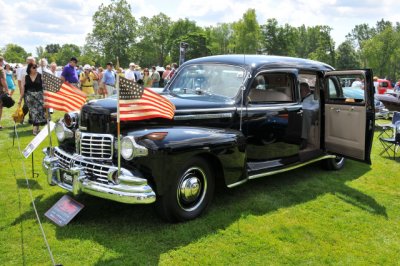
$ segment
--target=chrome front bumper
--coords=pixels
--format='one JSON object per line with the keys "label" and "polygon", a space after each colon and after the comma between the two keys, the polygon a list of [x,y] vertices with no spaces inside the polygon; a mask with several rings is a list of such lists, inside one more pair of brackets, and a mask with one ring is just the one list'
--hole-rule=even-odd
{"label": "chrome front bumper", "polygon": [[48,183],[51,185],[57,185],[77,195],[81,193],[85,193],[102,198],[129,204],[145,204],[154,202],[156,199],[156,195],[152,188],[147,183],[146,179],[136,176],[126,169],[122,168],[120,174],[116,180],[115,176],[118,170],[118,167],[99,164],[87,161],[81,156],[76,154],[72,155],[64,151],[56,146],[53,151],[54,155],[51,157],[47,148],[43,150],[45,157],[43,160],[43,169],[47,176]]}

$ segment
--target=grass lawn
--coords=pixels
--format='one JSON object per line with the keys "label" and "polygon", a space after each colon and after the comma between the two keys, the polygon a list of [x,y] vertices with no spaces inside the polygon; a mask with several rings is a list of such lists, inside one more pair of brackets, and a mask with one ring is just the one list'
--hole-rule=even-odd
{"label": "grass lawn", "polygon": [[[400,160],[395,161],[378,155],[381,149],[379,141],[374,142],[371,166],[348,160],[344,170],[335,172],[322,170],[317,164],[289,172],[249,182],[242,186],[232,189],[218,189],[212,205],[207,213],[194,221],[178,224],[168,224],[159,219],[151,205],[126,205],[84,195],[77,199],[86,206],[67,227],[58,227],[44,217],[44,213],[66,193],[62,188],[49,186],[41,169],[42,150],[48,143],[47,139],[35,152],[35,170],[40,175],[36,178],[31,177],[31,158],[21,159],[16,142],[13,148],[13,129],[10,117],[15,108],[4,110],[2,124],[4,128],[0,133],[0,265],[52,265],[31,205],[23,169],[25,167],[37,208],[56,262],[65,265],[277,265],[281,264],[304,265],[400,265]],[[23,124],[18,129],[22,150],[32,139],[32,126]],[[55,117],[61,117],[61,113],[56,112]]]}

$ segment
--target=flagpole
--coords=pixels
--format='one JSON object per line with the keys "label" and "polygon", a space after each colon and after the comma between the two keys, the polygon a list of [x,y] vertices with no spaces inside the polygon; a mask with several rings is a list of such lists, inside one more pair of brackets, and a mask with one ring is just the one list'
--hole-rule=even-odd
{"label": "flagpole", "polygon": [[[120,128],[120,102],[119,104],[120,98],[119,79],[119,75],[117,71],[116,74],[116,82],[115,86],[117,91],[117,136],[118,142],[117,140],[118,148],[118,176],[120,175],[121,169],[121,153]],[[117,56],[117,63],[116,67],[119,67],[119,59]]]}
{"label": "flagpole", "polygon": [[[49,146],[50,150],[49,153],[51,157],[53,154],[53,150],[52,141],[50,125],[50,115],[49,108],[46,108],[47,118],[47,125],[49,141]],[[44,63],[42,59],[41,63],[42,77],[44,74],[44,70],[43,65]],[[42,83],[43,85],[43,80]]]}

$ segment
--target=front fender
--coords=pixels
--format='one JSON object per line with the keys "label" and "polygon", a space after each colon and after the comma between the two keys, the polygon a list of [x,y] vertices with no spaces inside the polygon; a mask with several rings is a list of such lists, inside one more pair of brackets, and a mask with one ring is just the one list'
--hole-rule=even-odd
{"label": "front fender", "polygon": [[[181,169],[188,159],[194,156],[202,156],[209,160],[216,171],[221,170],[226,185],[232,184],[242,179],[245,172],[245,163],[246,159],[245,148],[245,137],[240,131],[229,129],[223,129],[196,127],[190,127],[178,126],[180,127],[156,128],[132,131],[126,134],[134,136],[138,144],[146,147],[149,151],[149,155],[145,157],[139,157],[134,160],[135,167],[142,171],[147,178],[151,179],[155,187],[157,194],[162,195],[171,183],[171,181]],[[156,132],[161,133],[165,136],[161,139],[148,138]]]}

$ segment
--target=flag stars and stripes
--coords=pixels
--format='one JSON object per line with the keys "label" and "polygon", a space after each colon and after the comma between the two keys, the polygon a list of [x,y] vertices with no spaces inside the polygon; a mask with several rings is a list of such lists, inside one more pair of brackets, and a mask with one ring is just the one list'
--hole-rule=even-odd
{"label": "flag stars and stripes", "polygon": [[86,100],[86,94],[82,92],[70,84],[68,83],[62,83],[61,79],[52,75],[48,73],[44,72],[42,76],[44,92],[44,108],[52,108],[56,110],[68,112],[73,111],[79,110],[85,104]]}
{"label": "flag stars and stripes", "polygon": [[120,120],[141,120],[155,118],[161,118],[172,119],[175,111],[175,106],[167,99],[148,88],[144,88],[143,86],[120,76],[119,85],[119,100]]}

